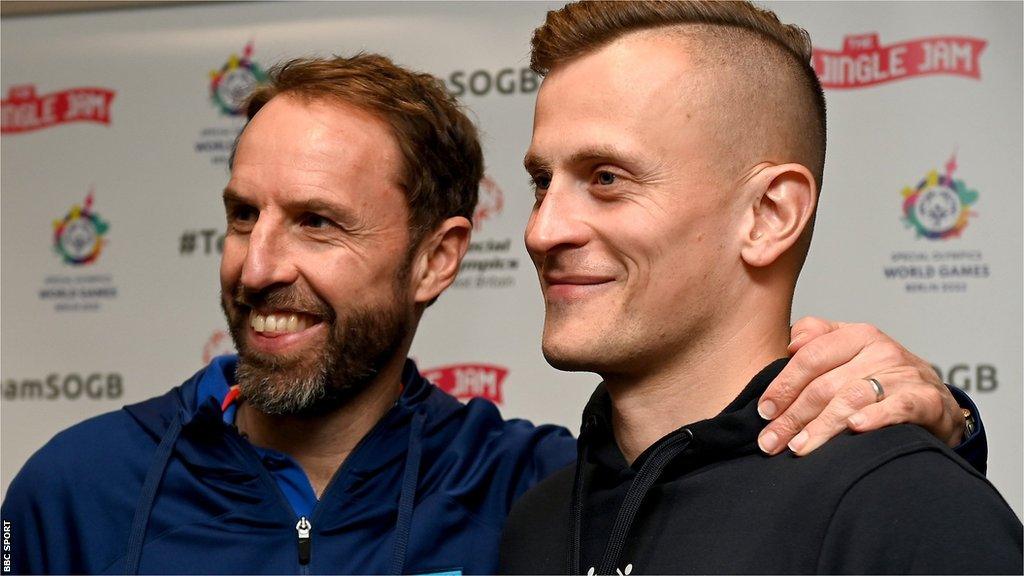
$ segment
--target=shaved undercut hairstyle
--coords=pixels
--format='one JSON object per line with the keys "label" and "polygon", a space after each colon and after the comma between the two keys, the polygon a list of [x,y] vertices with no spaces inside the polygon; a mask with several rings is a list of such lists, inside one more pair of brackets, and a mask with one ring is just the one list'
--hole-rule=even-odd
{"label": "shaved undercut hairstyle", "polygon": [[[821,185],[826,143],[824,94],[811,62],[812,47],[809,34],[799,26],[783,24],[774,13],[744,1],[586,1],[571,3],[556,11],[548,12],[545,23],[534,31],[531,44],[531,68],[542,77],[558,66],[595,51],[630,33],[661,29],[679,28],[701,48],[693,55],[698,64],[729,64],[752,79],[770,72],[787,74],[796,90],[796,101],[788,104],[793,133],[782,135]],[[764,86],[770,94],[773,85]],[[752,90],[753,95],[766,93]]]}
{"label": "shaved undercut hairstyle", "polygon": [[294,59],[274,66],[269,72],[269,81],[256,89],[250,97],[245,111],[250,121],[268,101],[279,95],[288,95],[309,102],[339,102],[370,112],[385,121],[389,125],[402,153],[401,181],[410,211],[411,248],[449,217],[462,216],[471,220],[478,200],[478,187],[484,171],[483,155],[475,126],[441,82],[434,76],[404,69],[382,55],[361,53],[351,57],[315,58]]}

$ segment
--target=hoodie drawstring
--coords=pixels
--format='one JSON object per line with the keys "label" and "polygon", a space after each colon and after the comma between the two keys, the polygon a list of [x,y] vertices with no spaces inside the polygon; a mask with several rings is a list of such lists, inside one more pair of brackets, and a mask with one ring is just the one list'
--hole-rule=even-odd
{"label": "hoodie drawstring", "polygon": [[[689,445],[693,438],[693,433],[688,429],[684,429],[654,450],[641,466],[633,480],[620,507],[610,533],[607,545],[595,572],[601,575],[614,574],[619,563],[622,550],[637,513],[647,493],[663,472],[666,466]],[[584,469],[586,452],[584,447],[577,463],[575,483],[572,504],[572,539],[570,547],[570,574],[583,574],[580,568],[582,520],[583,509],[585,505]]]}
{"label": "hoodie drawstring", "polygon": [[129,575],[137,574],[139,570],[144,539],[150,516],[157,492],[173,452],[173,448],[182,430],[182,423],[180,415],[175,414],[169,427],[162,437],[154,456],[153,461],[148,471],[142,488],[133,519],[129,537],[125,568],[125,573]]}
{"label": "hoodie drawstring", "polygon": [[570,533],[568,551],[568,574],[577,575],[582,573],[580,568],[582,520],[585,497],[584,480],[584,464],[587,460],[588,452],[587,448],[589,443],[585,439],[590,429],[596,425],[595,416],[589,416],[581,427],[581,431],[577,443],[577,459],[575,469],[573,491],[570,513]]}
{"label": "hoodie drawstring", "polygon": [[413,510],[415,502],[422,451],[422,433],[427,414],[421,410],[414,414],[412,423],[400,497],[395,537],[395,541],[390,574],[403,574],[410,533]]}

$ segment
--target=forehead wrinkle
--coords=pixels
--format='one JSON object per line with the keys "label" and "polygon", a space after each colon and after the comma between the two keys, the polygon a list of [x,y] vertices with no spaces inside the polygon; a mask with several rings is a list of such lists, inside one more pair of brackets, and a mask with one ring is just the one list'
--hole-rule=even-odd
{"label": "forehead wrinkle", "polygon": [[[284,96],[281,101],[274,99],[259,112],[244,134],[232,171],[229,189],[232,198],[259,198],[268,193],[264,201],[276,203],[289,213],[317,212],[349,227],[365,231],[388,227],[397,222],[405,223],[408,211],[406,192],[400,181],[402,173],[397,143],[388,125],[376,116],[360,109],[331,102],[307,102]],[[380,196],[393,194],[401,201],[401,218],[391,217],[399,213],[384,207],[392,205]],[[377,132],[387,135],[387,141],[382,141]]]}
{"label": "forehead wrinkle", "polygon": [[[307,173],[323,173],[331,175],[337,172],[337,166],[351,167],[365,172],[367,168],[379,169],[394,186],[404,187],[404,160],[392,127],[376,113],[343,101],[285,93],[270,101],[282,98],[311,112],[305,116],[310,125],[301,126],[301,137],[281,140],[274,138],[274,148],[278,150],[283,142],[292,145],[289,151],[295,160],[300,162],[301,170]],[[368,146],[363,133],[368,124],[387,135],[387,146]],[[350,119],[343,124],[338,120],[339,115]],[[291,129],[297,132],[299,127],[295,126]]]}

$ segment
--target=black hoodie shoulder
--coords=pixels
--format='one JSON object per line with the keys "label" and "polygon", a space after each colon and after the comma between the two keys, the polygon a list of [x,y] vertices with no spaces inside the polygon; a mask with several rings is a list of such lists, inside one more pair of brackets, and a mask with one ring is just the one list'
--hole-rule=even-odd
{"label": "black hoodie shoulder", "polygon": [[[501,571],[507,573],[829,573],[1022,573],[1022,524],[993,486],[980,474],[921,428],[905,424],[866,434],[842,434],[808,456],[764,456],[756,447],[756,436],[764,424],[756,415],[756,398],[783,364],[777,362],[757,376],[738,398],[717,417],[690,425],[665,437],[629,465],[613,445],[614,438],[602,414],[610,405],[598,392],[588,406],[580,441],[580,479],[574,479],[575,467],[559,472],[526,494],[512,510],[502,542]],[[644,479],[650,461],[665,459],[669,461]],[[633,519],[622,521],[626,509],[636,509]],[[635,508],[638,484],[642,489],[640,506]]]}
{"label": "black hoodie shoulder", "polygon": [[555,473],[527,492],[514,504],[503,532],[500,553],[500,574],[563,574],[567,571],[570,505],[575,465],[571,465]]}
{"label": "black hoodie shoulder", "polygon": [[[650,490],[626,540],[618,569],[632,574],[687,573],[1022,573],[1022,532],[1021,523],[989,481],[923,430],[906,424],[863,435],[844,434],[806,457],[746,455],[661,481]],[[515,504],[506,526],[501,547],[501,572],[509,574],[556,574],[568,572],[574,466],[543,481]],[[584,526],[609,525],[618,508],[608,506],[607,493],[589,492]],[[581,573],[597,564],[610,536],[607,530],[583,534]]]}

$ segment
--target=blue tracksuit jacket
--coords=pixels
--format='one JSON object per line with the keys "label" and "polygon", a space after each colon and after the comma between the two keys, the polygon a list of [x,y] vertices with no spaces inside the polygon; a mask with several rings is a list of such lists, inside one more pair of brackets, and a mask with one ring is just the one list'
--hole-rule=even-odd
{"label": "blue tracksuit jacket", "polygon": [[496,571],[501,529],[513,500],[542,479],[575,460],[575,441],[564,428],[503,420],[493,403],[475,400],[464,405],[423,379],[410,361],[403,374],[404,390],[399,400],[349,456],[311,512],[307,539],[300,538],[297,515],[254,448],[224,422],[218,397],[199,398],[203,379],[230,377],[235,359],[222,357],[168,394],[85,421],[59,434],[31,458],[10,486],[2,510],[3,520],[11,522],[13,573],[492,573]]}

